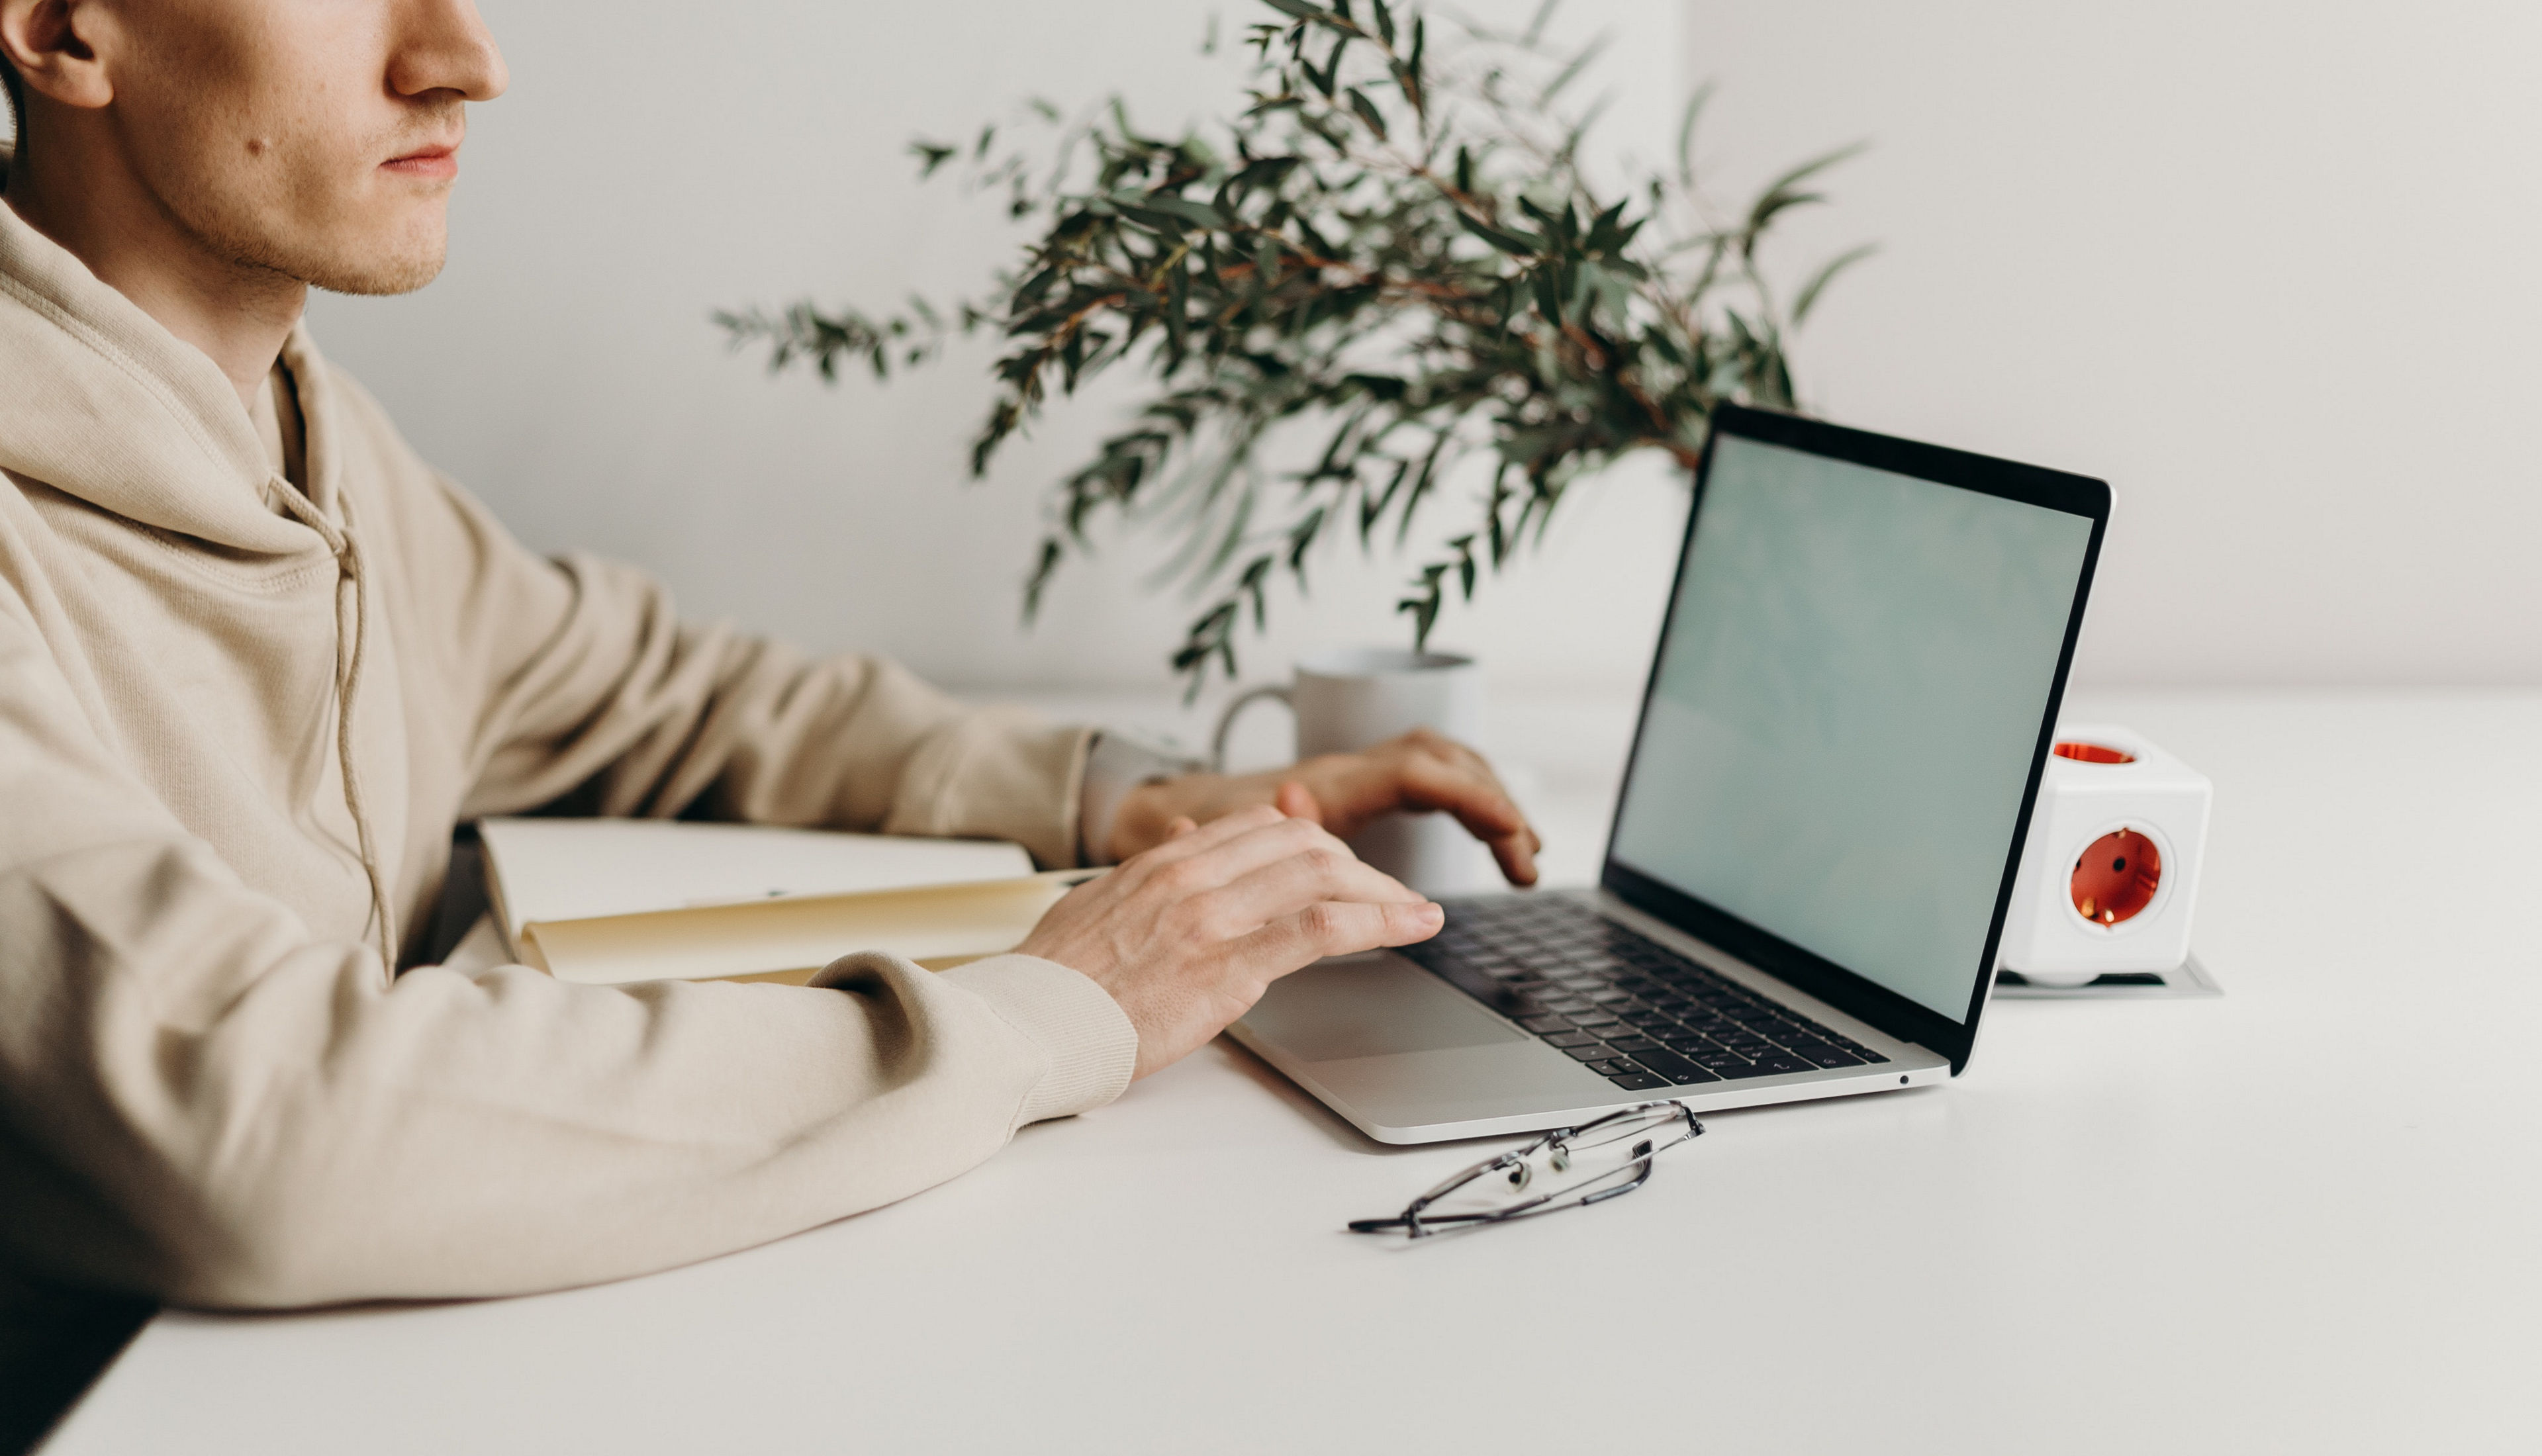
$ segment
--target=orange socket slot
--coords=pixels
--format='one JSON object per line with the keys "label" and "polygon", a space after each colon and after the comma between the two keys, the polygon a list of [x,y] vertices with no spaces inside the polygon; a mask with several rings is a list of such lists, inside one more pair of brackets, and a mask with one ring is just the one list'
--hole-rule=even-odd
{"label": "orange socket slot", "polygon": [[2102,745],[2079,741],[2057,741],[2053,746],[2052,751],[2056,756],[2077,762],[2100,764],[2122,764],[2134,762],[2134,756],[2124,751]]}
{"label": "orange socket slot", "polygon": [[2162,869],[2160,855],[2153,842],[2141,833],[2122,828],[2093,841],[2076,861],[2069,885],[2073,906],[2084,918],[2102,926],[2115,926],[2140,913],[2151,902],[2159,886]]}

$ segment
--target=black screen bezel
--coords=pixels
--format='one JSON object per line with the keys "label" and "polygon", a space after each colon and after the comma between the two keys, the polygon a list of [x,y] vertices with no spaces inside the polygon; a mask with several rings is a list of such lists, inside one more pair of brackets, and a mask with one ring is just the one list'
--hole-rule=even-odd
{"label": "black screen bezel", "polygon": [[1717,441],[1728,434],[2083,517],[2090,521],[2090,534],[2017,816],[1967,1014],[1958,1022],[1698,898],[1643,874],[1617,859],[1611,828],[1601,884],[1624,902],[1890,1035],[1947,1056],[1954,1076],[1965,1068],[1986,1001],[2017,872],[2078,640],[2109,516],[2110,487],[2098,479],[1838,426],[1788,414],[1723,403],[1717,406],[1697,465],[1685,531],[1621,786],[1628,790],[1648,727],[1649,711],[1699,523]]}

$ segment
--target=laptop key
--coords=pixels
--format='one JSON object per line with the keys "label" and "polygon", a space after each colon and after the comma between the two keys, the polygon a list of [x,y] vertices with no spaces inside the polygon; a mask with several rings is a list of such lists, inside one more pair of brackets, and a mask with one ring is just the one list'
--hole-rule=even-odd
{"label": "laptop key", "polygon": [[[1443,934],[1404,953],[1584,1063],[1621,1061],[1628,1054],[1671,1058],[1664,1073],[1750,1077],[1889,1060],[1570,900],[1530,900],[1454,906]],[[1657,1077],[1662,1071],[1608,1067],[1609,1076]]]}
{"label": "laptop key", "polygon": [[1635,1056],[1645,1069],[1662,1076],[1674,1085],[1686,1085],[1721,1080],[1716,1074],[1685,1058],[1665,1051],[1635,1052]]}
{"label": "laptop key", "polygon": [[1660,1089],[1669,1085],[1663,1078],[1646,1072],[1609,1074],[1608,1080],[1624,1090],[1640,1092]]}

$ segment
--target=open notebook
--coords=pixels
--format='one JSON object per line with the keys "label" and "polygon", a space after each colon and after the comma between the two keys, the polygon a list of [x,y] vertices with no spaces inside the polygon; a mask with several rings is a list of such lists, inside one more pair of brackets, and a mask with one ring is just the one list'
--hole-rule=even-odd
{"label": "open notebook", "polygon": [[1023,848],[1008,842],[871,836],[767,827],[641,820],[511,818],[481,823],[492,908],[515,958],[564,980],[599,985],[667,979],[804,980],[841,954],[881,949],[936,969],[1011,949],[1086,870],[1036,874]]}

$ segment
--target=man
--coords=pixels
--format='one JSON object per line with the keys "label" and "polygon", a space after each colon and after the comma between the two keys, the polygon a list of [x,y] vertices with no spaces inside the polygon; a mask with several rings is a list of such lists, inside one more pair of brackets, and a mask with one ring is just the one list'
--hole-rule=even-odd
{"label": "man", "polygon": [[[1114,740],[959,707],[885,661],[809,661],[775,645],[679,622],[656,586],[606,562],[529,556],[478,505],[416,461],[370,399],[322,360],[299,322],[307,288],[398,293],[436,274],[468,103],[499,95],[506,71],[469,0],[0,0],[0,44],[21,118],[0,200],[0,1231],[8,1259],[46,1276],[230,1308],[528,1291],[636,1274],[747,1246],[909,1195],[978,1163],[1026,1122],[1089,1110],[1215,1036],[1277,977],[1322,956],[1426,938],[1441,911],[1352,857],[1334,835],[1395,808],[1450,810],[1492,844],[1513,881],[1532,881],[1534,837],[1477,757],[1429,737],[1256,777],[1160,777]],[[453,823],[565,799],[608,815],[695,815],[1020,840],[1042,863],[1122,862],[1056,908],[1018,951],[936,976],[881,954],[846,955],[808,987],[701,983],[580,988],[515,966],[475,978],[408,962],[442,884]]]}

